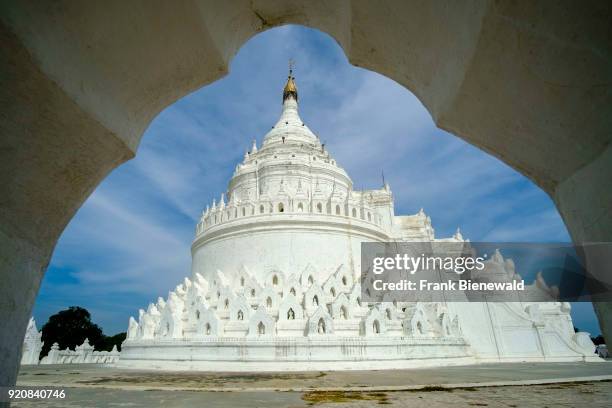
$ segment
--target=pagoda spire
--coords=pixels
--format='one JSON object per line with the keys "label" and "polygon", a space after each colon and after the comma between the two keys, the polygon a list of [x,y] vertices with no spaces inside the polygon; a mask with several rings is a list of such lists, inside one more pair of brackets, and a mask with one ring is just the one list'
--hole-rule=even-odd
{"label": "pagoda spire", "polygon": [[293,77],[293,73],[294,61],[289,59],[289,73],[288,78],[283,90],[283,103],[287,99],[291,97],[297,101],[298,97],[297,87],[295,83],[295,77]]}

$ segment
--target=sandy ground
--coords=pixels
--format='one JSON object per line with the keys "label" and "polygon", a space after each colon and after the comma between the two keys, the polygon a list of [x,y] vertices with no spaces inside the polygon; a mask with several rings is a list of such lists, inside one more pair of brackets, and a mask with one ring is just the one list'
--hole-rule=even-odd
{"label": "sandy ground", "polygon": [[407,370],[285,373],[203,373],[135,371],[88,365],[56,366],[27,366],[22,368],[17,387],[58,387],[65,390],[65,400],[32,400],[15,403],[17,407],[264,407],[365,407],[380,406],[403,407],[475,407],[479,406],[500,407],[612,407],[612,363],[557,363],[535,364],[519,363]]}
{"label": "sandy ground", "polygon": [[493,387],[446,390],[407,391],[391,392],[279,392],[269,391],[247,392],[135,391],[93,388],[66,388],[66,400],[24,401],[13,404],[18,407],[187,407],[239,407],[305,407],[312,406],[321,407],[350,408],[379,406],[398,407],[426,407],[430,408],[447,407],[459,408],[468,407],[590,407],[612,407],[612,382],[600,382],[574,383],[542,385]]}

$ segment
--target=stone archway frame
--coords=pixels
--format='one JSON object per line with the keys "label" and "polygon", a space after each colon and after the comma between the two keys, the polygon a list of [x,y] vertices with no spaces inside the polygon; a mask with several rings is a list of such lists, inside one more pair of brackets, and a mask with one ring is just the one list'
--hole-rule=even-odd
{"label": "stone archway frame", "polygon": [[[82,203],[111,170],[134,156],[145,128],[161,110],[183,96],[226,75],[230,61],[242,44],[259,32],[284,24],[301,24],[328,33],[340,44],[352,64],[383,74],[412,91],[430,112],[436,125],[495,156],[531,179],[553,198],[575,242],[611,241],[612,163],[611,133],[611,42],[606,36],[610,11],[605,4],[586,6],[577,4],[473,2],[467,8],[464,3],[392,1],[380,4],[365,0],[313,2],[260,0],[236,2],[190,1],[175,3],[164,2],[46,3],[27,1],[0,4],[2,91],[0,195],[3,199],[0,215],[0,313],[5,329],[0,332],[0,385],[12,385],[15,381],[22,341],[34,300],[58,237]],[[612,337],[610,304],[596,304],[604,335]]]}

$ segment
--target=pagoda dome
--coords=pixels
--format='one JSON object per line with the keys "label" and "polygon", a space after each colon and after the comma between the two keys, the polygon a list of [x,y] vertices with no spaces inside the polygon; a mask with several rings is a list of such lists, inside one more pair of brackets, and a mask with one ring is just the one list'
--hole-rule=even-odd
{"label": "pagoda dome", "polygon": [[263,146],[279,143],[295,142],[312,145],[320,145],[319,139],[305,124],[299,115],[298,108],[298,100],[297,87],[295,84],[295,79],[290,72],[288,80],[283,90],[283,99],[282,112],[278,121],[265,136],[263,142]]}

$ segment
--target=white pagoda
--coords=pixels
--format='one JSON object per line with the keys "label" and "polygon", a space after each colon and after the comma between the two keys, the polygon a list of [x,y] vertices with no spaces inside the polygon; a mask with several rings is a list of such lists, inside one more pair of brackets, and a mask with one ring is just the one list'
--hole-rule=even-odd
{"label": "white pagoda", "polygon": [[[577,361],[595,359],[588,333],[574,333],[567,303],[441,303],[403,302],[367,303],[362,300],[359,280],[361,242],[416,241],[463,242],[460,232],[449,238],[436,239],[430,218],[421,210],[415,215],[395,216],[392,190],[386,183],[381,189],[354,191],[351,178],[298,115],[298,89],[291,71],[283,92],[281,117],[257,147],[255,141],[237,166],[225,193],[202,213],[192,246],[192,275],[170,292],[167,299],[160,298],[139,313],[138,320],[130,317],[127,338],[123,345],[119,365],[126,367],[238,371],[405,368],[435,365],[467,364],[490,361]],[[488,269],[513,275],[515,265],[498,254],[487,262]]]}

